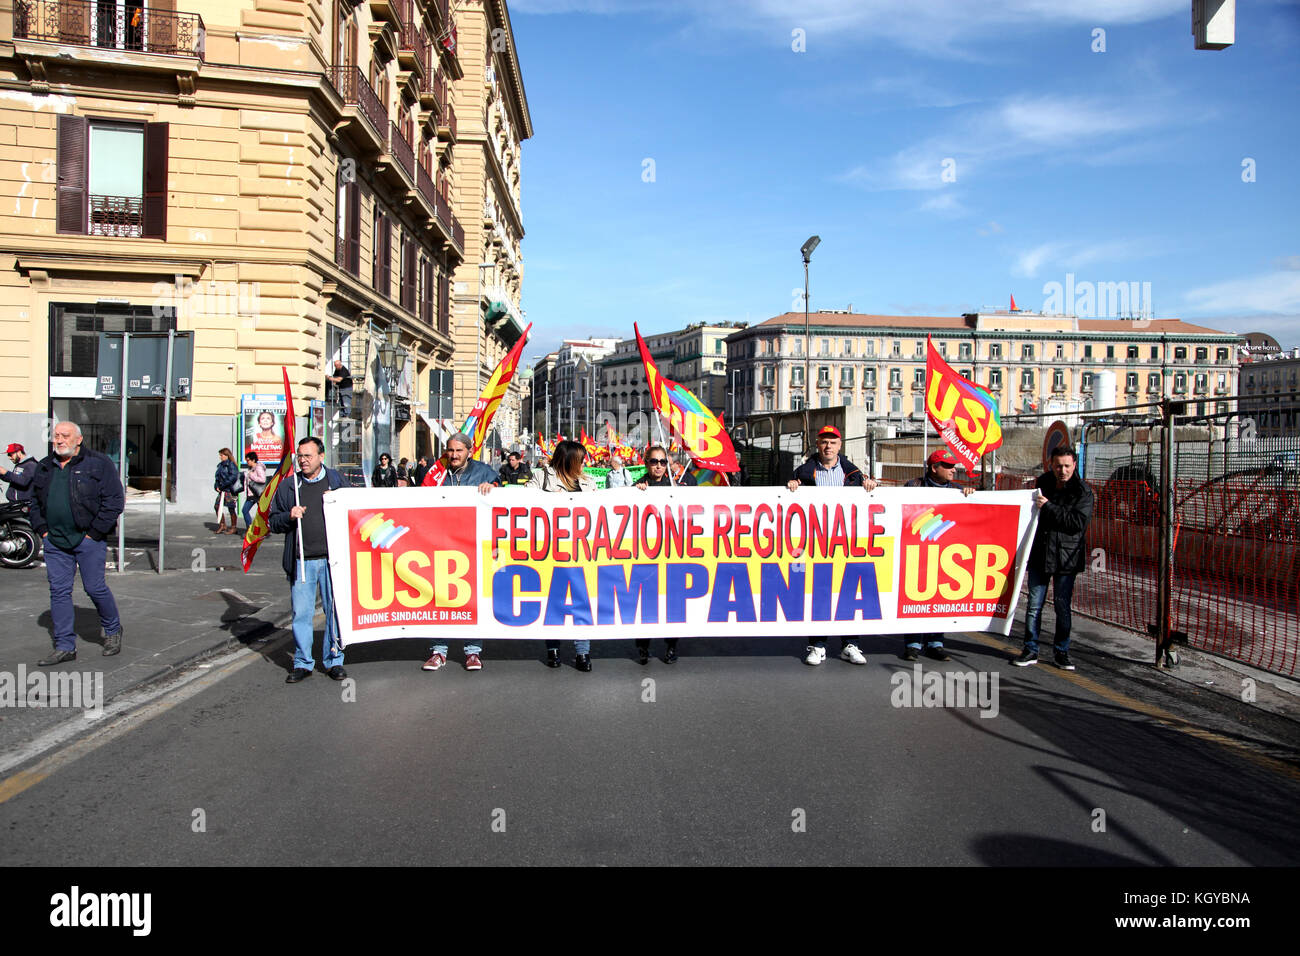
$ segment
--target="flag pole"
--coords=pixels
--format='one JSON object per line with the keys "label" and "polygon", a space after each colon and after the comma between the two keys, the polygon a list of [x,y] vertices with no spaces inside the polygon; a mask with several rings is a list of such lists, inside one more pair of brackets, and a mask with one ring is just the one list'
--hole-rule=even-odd
{"label": "flag pole", "polygon": [[655,415],[656,429],[659,435],[659,440],[663,446],[666,459],[668,460],[666,469],[672,486],[676,487],[677,483],[673,475],[672,461],[669,455],[668,445],[664,444],[662,416],[656,409]]}

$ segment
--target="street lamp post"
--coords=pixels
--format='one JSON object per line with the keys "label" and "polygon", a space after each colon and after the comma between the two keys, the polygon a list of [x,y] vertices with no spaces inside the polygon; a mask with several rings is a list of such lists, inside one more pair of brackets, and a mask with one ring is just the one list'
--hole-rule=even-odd
{"label": "street lamp post", "polygon": [[809,438],[808,434],[810,427],[809,407],[811,396],[810,362],[811,354],[809,315],[809,265],[811,255],[821,242],[819,236],[813,235],[801,247],[801,252],[805,274],[805,363],[804,398],[803,402],[804,408],[805,440]]}

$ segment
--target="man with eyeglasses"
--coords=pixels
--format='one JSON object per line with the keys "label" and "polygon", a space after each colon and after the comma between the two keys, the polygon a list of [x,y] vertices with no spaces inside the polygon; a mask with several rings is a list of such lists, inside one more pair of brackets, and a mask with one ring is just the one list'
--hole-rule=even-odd
{"label": "man with eyeglasses", "polygon": [[[648,471],[634,487],[644,491],[651,487],[693,487],[698,484],[693,476],[685,472],[674,482],[669,472],[671,466],[667,452],[662,446],[652,445],[644,452],[644,460]],[[649,638],[639,638],[635,640],[638,653],[638,661],[642,666],[649,663]],[[671,664],[678,662],[677,638],[666,638],[665,643],[666,648],[664,662]]]}
{"label": "man with eyeglasses", "polygon": [[[825,487],[861,487],[868,492],[875,490],[877,483],[872,477],[865,475],[850,461],[839,454],[842,444],[842,434],[836,426],[826,425],[820,429],[816,437],[816,452],[797,468],[786,489],[793,492],[803,485]],[[841,659],[857,665],[864,665],[867,661],[853,638],[846,636],[841,639],[842,646]],[[825,638],[811,642],[806,649],[805,664],[817,666],[826,660]]]}
{"label": "man with eyeglasses", "polygon": [[[292,627],[295,647],[292,672],[286,677],[286,683],[297,683],[311,676],[315,665],[313,654],[313,623],[318,592],[325,619],[325,628],[322,646],[322,665],[333,680],[340,681],[346,678],[330,579],[323,504],[324,493],[344,486],[340,472],[323,466],[324,446],[319,438],[307,436],[297,444],[298,471],[289,482],[281,482],[274,495],[268,521],[270,533],[285,534],[285,544],[282,564],[291,584]],[[299,574],[298,527],[301,531],[302,550],[301,557],[302,575]]]}
{"label": "man with eyeglasses", "polygon": [[[958,486],[953,482],[958,464],[956,456],[945,447],[930,454],[926,462],[926,471],[924,476],[907,481],[903,487],[921,487],[956,490]],[[918,661],[924,643],[924,655],[939,662],[952,660],[943,648],[943,635],[939,633],[921,633],[909,635],[902,658],[907,661]],[[968,496],[976,490],[971,484],[960,488],[963,496]]]}

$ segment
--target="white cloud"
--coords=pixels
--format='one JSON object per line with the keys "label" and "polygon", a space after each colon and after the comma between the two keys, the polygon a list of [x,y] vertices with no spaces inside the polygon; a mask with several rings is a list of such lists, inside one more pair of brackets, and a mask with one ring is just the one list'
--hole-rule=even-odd
{"label": "white cloud", "polygon": [[[1146,22],[1177,14],[1186,17],[1187,0],[939,0],[927,0],[921,3],[900,3],[895,0],[802,0],[796,7],[785,0],[660,0],[652,3],[641,0],[511,0],[511,11],[516,14],[621,13],[657,12],[663,16],[732,32],[744,32],[786,44],[793,28],[805,29],[809,46],[878,41],[944,57],[965,59],[990,56],[989,37],[998,39],[997,57],[1004,60],[1010,37],[1024,31],[1059,26],[1092,27]],[[1081,43],[1088,42],[1088,33],[1081,33]]]}
{"label": "white cloud", "polygon": [[[1064,270],[1075,271],[1098,262],[1123,266],[1131,261],[1163,254],[1170,250],[1169,242],[1152,238],[1133,238],[1095,242],[1070,242],[1056,241],[1044,243],[1018,254],[1010,270],[1013,275],[1031,277],[1036,276],[1043,265],[1050,263]],[[1141,276],[1109,276],[1104,281],[1141,281]],[[1097,277],[1081,276],[1079,278],[1097,281]]]}
{"label": "white cloud", "polygon": [[1300,312],[1300,271],[1280,271],[1226,280],[1190,290],[1183,295],[1189,311],[1202,314],[1221,312],[1275,314]]}
{"label": "white cloud", "polygon": [[990,221],[986,226],[982,227],[977,230],[978,235],[985,236],[1001,234],[1006,230],[996,221]]}
{"label": "white cloud", "polygon": [[[1010,97],[993,106],[959,116],[944,130],[882,159],[860,164],[837,177],[839,181],[874,190],[920,190],[941,188],[945,169],[953,181],[963,182],[990,168],[1040,156],[1044,161],[1086,162],[1089,156],[1106,148],[1133,147],[1135,136],[1145,135],[1154,138],[1167,134],[1161,127],[1187,114],[1158,110],[1147,100],[1115,98],[1036,95]],[[1069,144],[1088,141],[1088,151],[1070,151]]]}
{"label": "white cloud", "polygon": [[949,190],[937,194],[924,201],[917,211],[935,213],[948,218],[954,218],[965,215],[969,212],[958,198],[955,192]]}

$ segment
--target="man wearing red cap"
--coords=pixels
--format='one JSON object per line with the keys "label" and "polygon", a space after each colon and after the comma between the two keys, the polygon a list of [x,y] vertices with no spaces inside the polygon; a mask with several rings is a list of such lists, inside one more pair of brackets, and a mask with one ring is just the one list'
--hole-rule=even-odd
{"label": "man wearing red cap", "polygon": [[[956,490],[958,486],[952,482],[959,460],[946,446],[930,454],[926,461],[926,471],[924,476],[907,481],[904,487],[921,487]],[[909,662],[918,660],[924,643],[924,652],[926,656],[939,661],[952,660],[943,648],[943,635],[939,633],[910,634],[902,657]],[[962,494],[967,497],[976,489],[968,485],[961,488]]]}
{"label": "man wearing red cap", "polygon": [[31,495],[31,485],[38,463],[33,457],[26,455],[24,448],[20,443],[10,443],[6,450],[6,455],[15,467],[9,469],[0,464],[0,479],[11,484],[5,495],[8,501],[13,502],[28,500]]}
{"label": "man wearing red cap", "polygon": [[[842,443],[841,431],[833,425],[825,425],[818,431],[816,440],[817,452],[796,469],[786,488],[792,492],[805,485],[828,487],[860,486],[870,493],[878,486],[874,478],[864,475],[853,463],[839,454]],[[841,659],[860,665],[867,662],[853,638],[842,637]],[[825,639],[819,639],[809,644],[806,649],[805,664],[819,666],[826,658]]]}

